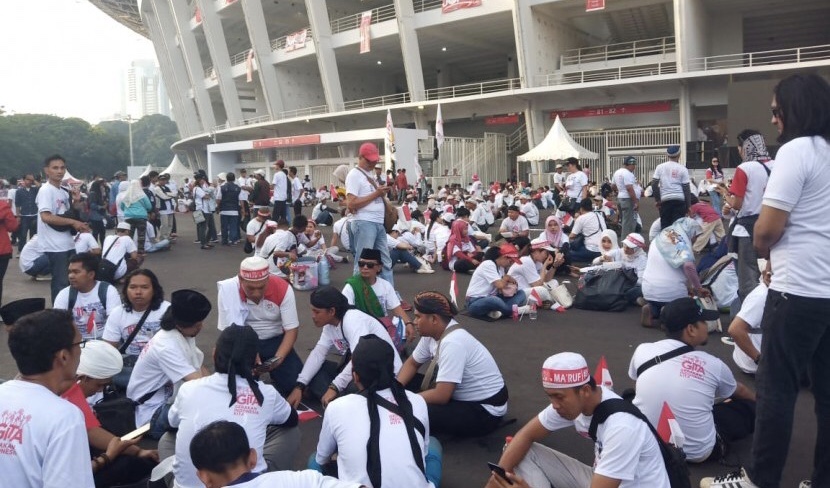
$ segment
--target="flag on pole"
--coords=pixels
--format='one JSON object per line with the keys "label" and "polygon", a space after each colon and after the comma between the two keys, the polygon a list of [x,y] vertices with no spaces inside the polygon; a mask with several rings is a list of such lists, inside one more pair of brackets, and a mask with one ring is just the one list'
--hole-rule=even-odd
{"label": "flag on pole", "polygon": [[394,161],[395,145],[394,128],[391,116],[391,110],[387,109],[386,128],[386,136],[384,142],[384,148],[385,170],[393,169]]}
{"label": "flag on pole", "polygon": [[450,284],[450,298],[453,304],[457,305],[458,307],[457,298],[458,289],[457,284],[457,278],[456,273],[454,270],[453,272]]}
{"label": "flag on pole", "polygon": [[599,385],[605,386],[610,389],[613,389],[613,381],[610,374],[605,357],[601,356],[596,368],[594,375],[595,382]]}
{"label": "flag on pole", "polygon": [[435,139],[436,151],[436,155],[435,160],[439,159],[440,149],[443,144],[444,140],[444,133],[443,120],[441,108],[441,104],[438,104],[436,119]]}
{"label": "flag on pole", "polygon": [[668,404],[664,401],[658,424],[657,431],[661,438],[666,442],[673,445],[678,448],[682,448],[685,441],[685,437],[671,409]]}
{"label": "flag on pole", "polygon": [[95,310],[92,310],[88,318],[87,323],[87,334],[93,334],[94,331],[96,331],[95,316]]}

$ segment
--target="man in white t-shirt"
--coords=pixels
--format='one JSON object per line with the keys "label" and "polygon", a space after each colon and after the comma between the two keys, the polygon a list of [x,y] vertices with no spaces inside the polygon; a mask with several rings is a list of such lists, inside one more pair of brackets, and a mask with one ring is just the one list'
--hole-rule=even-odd
{"label": "man in white t-shirt", "polygon": [[565,210],[575,215],[578,208],[577,205],[584,199],[588,198],[588,185],[589,183],[587,175],[581,169],[579,162],[576,158],[568,158],[567,163],[568,174],[565,178],[564,184],[565,196],[568,200],[569,204]]}
{"label": "man in white t-shirt", "polygon": [[[16,319],[15,326],[9,331],[8,346],[21,376],[0,385],[0,421],[3,433],[0,443],[0,471],[3,477],[3,486],[20,488],[65,487],[93,488],[94,484],[90,462],[89,449],[83,416],[79,409],[59,397],[74,381],[81,354],[82,337],[75,327],[69,314],[62,310],[45,310]],[[102,465],[106,462],[98,456],[93,463]]]}
{"label": "man in white t-shirt", "polygon": [[761,326],[765,308],[765,304],[768,294],[768,284],[760,283],[743,301],[739,312],[729,326],[728,333],[733,338],[735,345],[733,359],[736,365],[744,372],[750,374],[755,374],[761,359],[761,349],[763,336]]}
{"label": "man in white t-shirt", "polygon": [[259,337],[259,349],[260,359],[264,362],[271,361],[263,372],[268,372],[276,389],[283,396],[287,396],[292,390],[303,365],[294,348],[298,335],[299,322],[294,291],[286,280],[269,273],[268,263],[262,258],[254,256],[245,259],[240,263],[238,276],[217,282],[218,292],[218,327],[221,331],[233,325],[247,325],[252,327]]}
{"label": "man in white t-shirt", "polygon": [[[703,309],[696,300],[686,297],[672,301],[663,308],[660,318],[668,339],[657,342],[641,344],[635,350],[629,366],[629,377],[636,381],[636,395],[633,402],[648,418],[654,426],[658,426],[665,403],[670,407],[685,439],[682,447],[689,462],[700,463],[710,459],[721,460],[724,454],[723,445],[750,435],[754,427],[755,393],[736,380],[726,364],[709,353],[695,350],[697,346],[706,345],[708,338],[707,320],[717,320],[721,314],[717,311]],[[714,403],[724,399],[732,400]]]}
{"label": "man in white t-shirt", "polygon": [[[350,238],[355,256],[360,256],[364,248],[379,249],[381,253],[383,268],[381,275],[385,280],[394,285],[391,259],[386,242],[386,231],[384,227],[385,204],[384,199],[393,186],[377,185],[373,178],[373,171],[379,160],[379,152],[375,144],[368,142],[361,144],[358,155],[358,165],[350,170],[346,178],[346,205],[354,215],[349,227],[351,232]],[[359,270],[356,263],[352,274],[358,274]]]}
{"label": "man in white t-shirt", "polygon": [[287,279],[288,275],[285,268],[287,261],[296,262],[300,253],[298,249],[298,235],[303,233],[308,224],[307,217],[300,215],[293,220],[291,229],[287,229],[283,226],[276,229],[267,225],[265,232],[270,233],[263,241],[257,256],[267,260],[271,273],[276,276]]}
{"label": "man in white t-shirt", "polygon": [[[363,336],[374,334],[386,341],[394,348],[391,337],[379,320],[359,310],[351,308],[345,296],[333,286],[324,286],[313,291],[310,298],[312,317],[315,327],[322,328],[321,337],[310,353],[294,388],[287,400],[295,408],[300,402],[305,392],[319,398],[324,407],[342,393],[351,392],[353,388],[352,378],[351,353]],[[345,365],[340,369],[338,364],[326,360],[326,356],[333,347],[337,355],[344,356]],[[400,356],[395,350],[395,373],[399,372],[401,365]]]}
{"label": "man in white t-shirt", "polygon": [[507,217],[503,219],[499,229],[499,234],[509,242],[515,245],[520,251],[529,244],[529,225],[528,221],[520,212],[519,207],[511,205],[507,210]]}
{"label": "man in white t-shirt", "polygon": [[68,270],[70,285],[59,292],[54,301],[53,308],[66,310],[70,311],[79,332],[85,340],[101,338],[108,317],[121,303],[121,298],[116,288],[108,283],[96,280],[99,258],[88,253],[74,255],[70,258]]}
{"label": "man in white t-shirt", "polygon": [[99,244],[91,232],[78,232],[73,238],[75,245],[75,250],[76,254],[85,253],[100,255],[102,251]]}
{"label": "man in white t-shirt", "polygon": [[[645,420],[624,411],[611,414],[597,427],[594,450],[595,456],[593,467],[538,443],[552,432],[573,426],[581,436],[588,438],[593,415],[607,401],[621,401],[619,396],[606,387],[597,385],[591,376],[585,358],[576,353],[564,352],[549,357],[544,363],[542,370],[542,386],[551,404],[532,419],[517,433],[506,447],[498,464],[506,470],[510,479],[523,479],[528,486],[536,487],[579,488],[609,486],[624,488],[644,487],[655,488],[669,488],[670,484],[658,442]],[[487,488],[499,487],[493,474]]]}
{"label": "man in white t-shirt", "polygon": [[[330,247],[337,247],[338,251],[341,250],[345,253],[353,253],[350,237],[350,223],[353,217],[348,210],[344,210],[345,213],[343,217],[335,221],[332,227],[332,238]],[[347,263],[347,258],[344,258]]]}
{"label": "man in white t-shirt", "polygon": [[[51,289],[51,296],[53,303],[59,291],[66,287],[69,283],[67,271],[69,259],[75,252],[71,231],[80,232],[90,230],[86,223],[60,216],[71,209],[73,204],[80,201],[80,190],[71,190],[60,187],[67,170],[65,160],[59,155],[46,157],[43,168],[48,180],[40,186],[36,199],[38,214],[37,233],[40,237],[40,248],[48,258],[52,272]],[[57,230],[52,226],[61,226],[66,230]]]}
{"label": "man in white t-shirt", "polygon": [[[350,305],[354,305],[359,309],[368,314],[378,318],[385,317],[398,317],[407,327],[407,338],[414,337],[412,323],[407,314],[402,308],[401,301],[394,287],[388,282],[378,276],[381,266],[381,258],[380,251],[368,248],[363,250],[357,262],[360,271],[359,275],[353,276],[348,278],[342,292]],[[377,300],[376,307],[369,295],[369,289]],[[356,301],[356,296],[360,298]]]}
{"label": "man in white t-shirt", "polygon": [[[465,437],[478,437],[488,434],[497,428],[507,411],[508,391],[501,373],[491,353],[471,334],[462,328],[454,318],[458,311],[446,296],[436,292],[420,292],[414,299],[415,327],[422,338],[398,375],[399,382],[417,389],[428,405],[430,427],[433,432]],[[419,368],[428,361],[430,365],[425,375],[416,375]],[[432,377],[437,366],[437,374]]]}
{"label": "man in white t-shirt", "polygon": [[37,235],[33,235],[23,247],[19,256],[19,265],[22,272],[28,274],[34,279],[39,276],[50,274],[51,270],[49,260],[45,254],[40,248],[39,242]]}
{"label": "man in white t-shirt", "polygon": [[690,176],[686,167],[679,163],[681,152],[680,146],[672,145],[667,148],[668,161],[662,163],[655,168],[652,182],[653,196],[658,207],[662,228],[666,228],[674,223],[678,219],[686,215],[691,204]]}
{"label": "man in white t-shirt", "polygon": [[294,166],[289,166],[289,179],[292,190],[291,197],[291,203],[294,217],[301,215],[303,203],[302,197],[304,192],[302,180],[299,178],[297,168]]}
{"label": "man in white t-shirt", "polygon": [[248,177],[246,168],[239,169],[239,176],[237,179],[237,183],[240,187],[241,190],[239,195],[240,221],[240,228],[243,230],[247,229],[247,225],[253,217],[251,213],[251,206],[249,199],[251,193],[255,182],[252,177]]}
{"label": "man in white t-shirt", "polygon": [[539,223],[539,210],[536,206],[531,200],[529,195],[522,193],[519,198],[521,203],[520,210],[521,214],[527,219],[529,225],[533,226],[537,226]]}
{"label": "man in white t-shirt", "polygon": [[[604,216],[601,212],[594,211],[593,205],[591,199],[584,199],[579,204],[579,213],[575,221],[569,237],[570,243],[570,259],[574,262],[585,262],[589,263],[601,255],[600,249],[602,236],[602,232],[607,228]],[[577,245],[575,239],[579,235],[583,236],[583,241],[581,245]]]}
{"label": "man in white t-shirt", "polygon": [[272,179],[272,185],[273,195],[271,200],[273,204],[273,208],[272,219],[278,223],[288,223],[288,215],[287,202],[290,183],[287,175],[284,170],[285,164],[283,160],[277,160],[274,165],[274,175]]}
{"label": "man in white t-shirt", "polygon": [[626,236],[635,231],[636,225],[636,215],[638,211],[639,201],[635,191],[636,179],[634,172],[638,160],[633,156],[627,156],[623,162],[623,167],[615,171],[612,177],[612,182],[616,189],[617,193],[617,203],[619,211],[621,215],[621,236]]}
{"label": "man in white t-shirt", "polygon": [[[255,217],[248,222],[246,226],[246,239],[253,247],[255,254],[258,254],[265,239],[271,233],[265,233],[271,212],[266,208],[261,207],[255,211]],[[276,222],[270,221],[274,223],[274,228],[276,228]]]}
{"label": "man in white t-shirt", "polygon": [[130,235],[131,231],[130,224],[126,222],[122,222],[116,225],[116,231],[115,235],[108,235],[105,239],[102,248],[102,259],[105,259],[117,266],[114,276],[114,280],[120,280],[128,271],[127,259],[138,260],[138,249],[135,242]]}

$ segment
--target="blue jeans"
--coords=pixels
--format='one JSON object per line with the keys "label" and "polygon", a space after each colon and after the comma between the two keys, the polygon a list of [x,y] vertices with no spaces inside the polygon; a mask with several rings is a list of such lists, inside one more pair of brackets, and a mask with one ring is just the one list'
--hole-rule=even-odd
{"label": "blue jeans", "polygon": [[168,413],[172,405],[164,402],[156,411],[151,418],[150,425],[150,429],[147,435],[150,438],[156,440],[160,439],[171,427],[169,421]]}
{"label": "blue jeans", "polygon": [[238,215],[220,215],[220,220],[222,244],[227,244],[230,242],[235,242],[240,240],[239,217]]}
{"label": "blue jeans", "polygon": [[722,216],[722,198],[720,194],[713,190],[709,192],[711,204],[719,216]]}
{"label": "blue jeans", "polygon": [[[296,351],[292,348],[291,352],[286,356],[280,366],[269,373],[275,388],[283,397],[287,397],[293,390],[296,384],[297,378],[302,369],[303,364]],[[272,338],[258,341],[258,351],[262,361],[274,357],[284,338],[284,334]]]}
{"label": "blue jeans", "polygon": [[625,297],[627,301],[630,305],[637,305],[637,299],[643,296],[642,292],[642,288],[640,284],[637,284],[625,292]]}
{"label": "blue jeans", "polygon": [[44,254],[36,259],[28,270],[26,270],[26,274],[34,277],[44,275],[50,274],[51,271],[49,258]]}
{"label": "blue jeans", "polygon": [[390,249],[390,255],[393,265],[397,263],[404,263],[408,264],[412,270],[417,270],[422,266],[419,260],[410,252],[406,250],[400,249]]}
{"label": "blue jeans", "polygon": [[482,297],[475,297],[467,298],[467,309],[471,316],[484,317],[491,311],[497,311],[501,312],[503,316],[511,316],[513,305],[521,306],[526,304],[527,298],[524,290],[519,290],[512,298],[504,298],[498,295]]}
{"label": "blue jeans", "polygon": [[585,263],[590,263],[597,257],[601,256],[601,253],[588,250],[584,245],[578,248],[570,247],[570,258],[572,262]]}
{"label": "blue jeans", "polygon": [[53,303],[56,296],[63,288],[69,287],[68,274],[68,269],[69,259],[76,254],[75,249],[67,251],[59,252],[48,252],[44,253],[47,257],[52,274],[51,285],[51,298]]}
{"label": "blue jeans", "polygon": [[350,242],[354,250],[354,274],[359,275],[358,261],[361,253],[364,248],[376,249],[380,251],[383,267],[380,276],[394,286],[394,281],[392,269],[392,262],[387,243],[387,236],[383,224],[361,220],[352,220],[349,225],[350,237]]}

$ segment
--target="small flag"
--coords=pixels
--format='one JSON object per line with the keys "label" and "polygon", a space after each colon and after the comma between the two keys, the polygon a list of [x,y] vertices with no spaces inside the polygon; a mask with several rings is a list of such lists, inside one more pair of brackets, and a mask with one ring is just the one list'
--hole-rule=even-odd
{"label": "small flag", "polygon": [[320,414],[301,403],[300,403],[296,410],[298,414],[298,418],[300,423],[306,422],[321,417]]}
{"label": "small flag", "polygon": [[543,302],[543,300],[535,288],[532,288],[530,294],[529,300],[534,300],[539,307]]}
{"label": "small flag", "polygon": [[87,327],[86,327],[88,336],[89,335],[94,333],[92,332],[96,330],[95,317],[95,310],[92,310],[88,318],[87,323]]}
{"label": "small flag", "polygon": [[561,219],[563,227],[565,227],[570,226],[573,221],[573,217],[568,213],[565,213],[562,217]]}
{"label": "small flag", "polygon": [[458,289],[457,284],[457,278],[456,273],[454,270],[453,272],[450,285],[450,297],[453,303],[458,307],[457,298]]}
{"label": "small flag", "polygon": [[396,151],[394,132],[394,128],[391,116],[391,110],[387,109],[386,128],[386,136],[384,142],[384,149],[385,169],[392,169],[395,161],[394,155]]}
{"label": "small flag", "polygon": [[657,432],[664,441],[673,445],[679,448],[682,448],[685,441],[685,437],[671,409],[668,404],[664,401],[657,428]]}
{"label": "small flag", "polygon": [[411,211],[408,205],[404,205],[399,208],[401,208],[405,218],[404,220],[408,222],[412,221]]}
{"label": "small flag", "polygon": [[613,381],[610,374],[605,357],[601,356],[596,368],[594,375],[595,382],[599,385],[605,386],[608,388],[613,389]]}

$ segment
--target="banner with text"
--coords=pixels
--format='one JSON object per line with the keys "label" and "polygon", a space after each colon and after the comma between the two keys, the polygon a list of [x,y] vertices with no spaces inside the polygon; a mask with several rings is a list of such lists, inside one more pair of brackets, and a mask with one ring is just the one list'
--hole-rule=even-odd
{"label": "banner with text", "polygon": [[586,0],[586,12],[596,11],[605,9],[605,0]]}
{"label": "banner with text", "polygon": [[279,147],[301,146],[306,145],[319,144],[321,136],[317,133],[312,135],[304,135],[292,136],[255,140],[253,142],[253,149],[259,149]]}
{"label": "banner with text", "polygon": [[672,110],[672,103],[668,101],[660,101],[658,102],[652,102],[623,104],[607,107],[595,107],[570,110],[555,110],[550,113],[550,119],[554,121],[557,115],[561,118],[574,118],[625,115],[660,112],[666,112]]}
{"label": "banner with text", "polygon": [[508,114],[507,115],[491,116],[485,118],[485,126],[504,125],[510,125],[519,123],[519,114]]}
{"label": "banner with text", "polygon": [[455,11],[460,9],[481,6],[483,0],[443,0],[442,9],[442,13],[447,13]]}
{"label": "banner with text", "polygon": [[370,52],[370,30],[372,14],[371,10],[362,13],[360,24],[360,52],[361,54]]}
{"label": "banner with text", "polygon": [[307,37],[308,33],[308,29],[303,29],[303,30],[287,35],[286,38],[285,51],[288,52],[304,48],[306,45]]}

